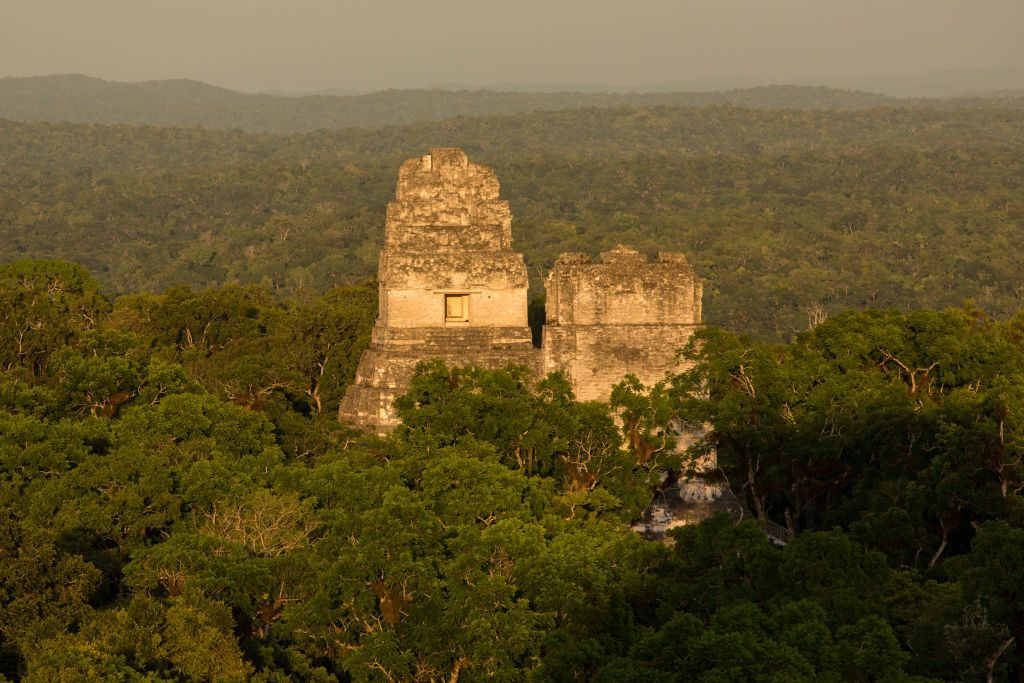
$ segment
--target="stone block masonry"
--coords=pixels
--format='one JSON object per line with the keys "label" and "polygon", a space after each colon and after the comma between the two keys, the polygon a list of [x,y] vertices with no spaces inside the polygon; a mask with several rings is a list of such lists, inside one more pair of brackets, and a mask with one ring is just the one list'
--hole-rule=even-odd
{"label": "stone block masonry", "polygon": [[580,400],[608,401],[611,387],[628,374],[634,374],[645,384],[650,385],[664,378],[666,373],[684,369],[676,361],[676,354],[700,325],[702,285],[681,253],[661,253],[654,263],[635,250],[621,245],[609,252],[602,253],[597,264],[583,254],[562,254],[546,279],[546,318],[543,334],[543,367],[545,371],[564,370]]}
{"label": "stone block masonry", "polygon": [[356,377],[341,403],[340,419],[384,432],[398,424],[391,402],[407,390],[417,362],[438,357],[450,365],[474,364],[491,368],[517,363],[539,371],[540,355],[533,343],[527,321],[527,272],[522,255],[511,249],[511,216],[507,202],[499,198],[499,183],[492,169],[470,162],[461,149],[439,148],[425,156],[405,161],[400,168],[395,200],[388,205],[384,244],[379,259],[380,308],[369,348],[361,358]]}
{"label": "stone block masonry", "polygon": [[379,259],[380,309],[369,348],[362,356],[354,383],[349,386],[340,408],[340,419],[384,432],[398,424],[391,402],[407,390],[417,362],[438,357],[450,365],[474,364],[494,368],[512,363],[529,366],[538,374],[564,370],[580,400],[608,400],[612,386],[630,372],[649,385],[680,369],[675,355],[700,325],[702,285],[682,254],[664,252],[654,261],[623,245],[603,254],[597,262],[582,254],[562,254],[546,280],[546,317],[541,351],[533,347],[527,321],[527,274],[522,255],[512,250],[511,214],[493,170],[469,161],[461,149],[439,148],[425,156],[405,161],[400,168],[395,200],[388,205],[385,240]]}

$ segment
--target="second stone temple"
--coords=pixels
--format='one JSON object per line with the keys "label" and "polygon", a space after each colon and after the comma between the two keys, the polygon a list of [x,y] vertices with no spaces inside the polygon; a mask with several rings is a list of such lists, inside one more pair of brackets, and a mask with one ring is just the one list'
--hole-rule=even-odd
{"label": "second stone temple", "polygon": [[649,385],[681,369],[675,354],[700,325],[702,285],[681,253],[661,253],[654,263],[635,250],[621,246],[603,254],[596,263],[583,254],[562,254],[546,279],[546,316],[541,350],[533,346],[527,319],[527,272],[522,255],[512,250],[511,216],[507,202],[499,198],[499,183],[492,169],[471,162],[460,149],[440,148],[423,157],[407,160],[400,168],[395,200],[388,205],[385,239],[379,262],[379,311],[370,346],[362,356],[354,382],[348,388],[339,412],[342,420],[384,432],[399,423],[391,403],[408,388],[417,362],[438,357],[450,365],[476,365],[494,368],[513,364],[526,365],[539,374],[564,370],[580,400],[607,400],[613,385],[630,372]]}

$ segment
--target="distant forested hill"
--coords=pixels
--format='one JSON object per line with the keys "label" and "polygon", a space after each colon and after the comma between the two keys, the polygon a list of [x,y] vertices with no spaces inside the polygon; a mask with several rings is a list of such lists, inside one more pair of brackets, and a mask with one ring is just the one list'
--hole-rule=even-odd
{"label": "distant forested hill", "polygon": [[266,94],[244,94],[194,81],[172,80],[132,83],[113,82],[77,75],[0,79],[0,117],[16,120],[34,120],[58,122],[118,123],[241,129],[257,131],[306,131],[319,129],[398,124],[473,116],[600,107],[678,105],[699,106],[728,104],[756,108],[810,108],[855,109],[903,102],[898,99],[861,92],[804,86],[771,86],[710,93],[632,93],[628,94],[505,92],[486,90],[390,90],[361,95],[288,97]]}
{"label": "distant forested hill", "polygon": [[540,279],[560,252],[574,249],[595,253],[625,241],[647,251],[684,250],[705,280],[705,318],[710,322],[772,338],[788,338],[818,312],[867,307],[944,307],[971,298],[998,317],[1018,311],[1024,290],[1024,118],[1016,108],[876,108],[858,111],[775,111],[715,106],[588,109],[297,134],[262,134],[198,129],[0,122],[0,253],[4,258],[57,257],[85,264],[112,292],[161,291],[173,285],[261,284],[283,294],[372,276],[399,162],[436,146],[459,146],[496,170],[513,209],[515,246],[526,254],[534,293],[541,294]]}

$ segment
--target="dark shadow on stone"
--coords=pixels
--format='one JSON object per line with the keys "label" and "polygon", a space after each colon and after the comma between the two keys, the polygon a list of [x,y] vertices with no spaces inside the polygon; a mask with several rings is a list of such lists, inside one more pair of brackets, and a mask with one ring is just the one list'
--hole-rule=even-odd
{"label": "dark shadow on stone", "polygon": [[537,348],[541,348],[542,340],[542,331],[545,320],[545,296],[541,295],[535,297],[529,301],[528,308],[528,324],[531,331],[533,346]]}

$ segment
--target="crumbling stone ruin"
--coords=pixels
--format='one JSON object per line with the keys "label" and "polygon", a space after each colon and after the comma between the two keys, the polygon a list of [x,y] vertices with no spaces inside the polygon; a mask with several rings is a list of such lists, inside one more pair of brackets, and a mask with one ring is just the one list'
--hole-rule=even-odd
{"label": "crumbling stone ruin", "polygon": [[527,273],[523,257],[511,249],[511,216],[507,202],[499,198],[499,183],[492,169],[470,162],[459,149],[433,149],[429,155],[405,161],[400,168],[395,201],[388,205],[384,245],[379,257],[379,313],[368,350],[362,355],[354,383],[348,388],[339,413],[343,420],[384,431],[398,424],[391,403],[407,389],[417,362],[438,357],[450,365],[472,364],[494,368],[516,363],[539,369],[539,359],[527,321]]}
{"label": "crumbling stone ruin", "polygon": [[380,310],[369,349],[362,356],[354,383],[348,388],[340,409],[341,420],[385,431],[398,424],[391,402],[407,389],[417,362],[439,357],[449,364],[502,367],[510,363],[526,365],[541,374],[564,370],[580,400],[608,400],[612,386],[630,372],[649,385],[663,378],[666,372],[681,370],[675,355],[701,323],[702,284],[681,253],[661,253],[653,263],[636,250],[622,246],[602,254],[597,262],[582,254],[562,254],[546,280],[546,316],[541,350],[533,346],[527,320],[527,274],[522,255],[511,249],[511,217],[507,202],[499,198],[499,183],[492,169],[470,162],[461,150],[440,148],[421,158],[408,159],[400,168],[396,199],[388,205],[385,239],[379,266]]}
{"label": "crumbling stone ruin", "polygon": [[665,372],[678,370],[675,357],[701,322],[702,283],[692,270],[683,254],[662,252],[653,263],[636,250],[620,245],[611,251],[602,253],[597,264],[584,254],[567,253],[560,256],[545,282],[546,298],[542,348],[544,371],[564,370],[579,400],[607,401],[612,386],[631,373],[648,386],[664,378]]}

